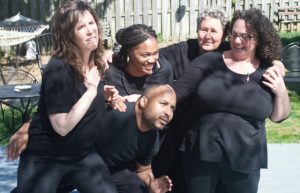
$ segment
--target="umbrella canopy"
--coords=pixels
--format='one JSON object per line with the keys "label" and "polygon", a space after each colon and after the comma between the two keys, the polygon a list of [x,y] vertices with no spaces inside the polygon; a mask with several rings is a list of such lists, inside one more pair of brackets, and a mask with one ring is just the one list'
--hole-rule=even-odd
{"label": "umbrella canopy", "polygon": [[18,14],[10,18],[0,21],[0,46],[7,46],[16,45],[25,42],[34,38],[38,35],[42,33],[44,30],[49,28],[49,26],[48,25],[44,25],[43,23],[33,19],[25,17],[19,13]]}

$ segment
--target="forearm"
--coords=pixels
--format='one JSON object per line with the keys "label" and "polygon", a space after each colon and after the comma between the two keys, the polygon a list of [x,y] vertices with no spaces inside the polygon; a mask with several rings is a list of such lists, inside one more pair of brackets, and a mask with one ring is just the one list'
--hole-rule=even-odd
{"label": "forearm", "polygon": [[21,127],[22,128],[18,128],[20,129],[15,133],[28,134],[29,128],[29,127],[31,120],[29,121],[24,123]]}
{"label": "forearm", "polygon": [[96,89],[88,89],[82,96],[75,104],[68,113],[60,113],[49,115],[50,121],[54,129],[59,135],[64,136],[68,134],[69,132],[73,130],[73,129],[83,117],[90,107],[90,106],[97,94],[97,93]]}
{"label": "forearm", "polygon": [[136,172],[138,176],[147,186],[148,187],[150,186],[150,182],[154,179],[154,177],[151,166],[150,167],[144,168],[136,171]]}
{"label": "forearm", "polygon": [[273,107],[273,110],[270,116],[270,119],[274,122],[279,122],[285,119],[289,116],[291,109],[290,103],[287,91],[286,91],[280,95],[275,96]]}

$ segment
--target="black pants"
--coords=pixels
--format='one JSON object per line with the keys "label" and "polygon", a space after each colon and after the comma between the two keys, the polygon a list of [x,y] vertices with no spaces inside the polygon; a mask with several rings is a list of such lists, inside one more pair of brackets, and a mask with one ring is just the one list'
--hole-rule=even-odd
{"label": "black pants", "polygon": [[[115,170],[111,171],[112,179],[117,188],[118,192],[121,193],[148,193],[148,190],[146,184],[137,176],[136,172],[126,168],[122,168],[124,169]],[[74,188],[74,187],[72,183],[68,178],[64,178],[61,182],[57,191],[57,193],[67,193],[71,192]]]}
{"label": "black pants", "polygon": [[20,160],[17,179],[18,179],[17,185],[18,193],[55,193],[59,184],[63,177],[67,176],[72,185],[76,188],[82,193],[117,193],[117,190],[113,182],[110,174],[102,159],[96,151],[93,151],[81,160],[75,163],[71,164],[60,164],[54,161],[50,160],[37,156],[32,156],[22,155]]}
{"label": "black pants", "polygon": [[183,157],[183,169],[187,187],[188,193],[214,193],[218,180],[220,179],[226,188],[228,193],[257,193],[260,176],[260,170],[257,170],[250,173],[244,173],[233,171],[230,168],[226,160],[224,160],[219,163],[208,162],[199,160],[189,154],[185,153]]}
{"label": "black pants", "polygon": [[132,171],[128,169],[123,169],[125,170],[122,170],[112,173],[112,177],[115,184],[117,188],[119,193],[148,193],[148,190],[146,184],[137,176],[136,172]]}

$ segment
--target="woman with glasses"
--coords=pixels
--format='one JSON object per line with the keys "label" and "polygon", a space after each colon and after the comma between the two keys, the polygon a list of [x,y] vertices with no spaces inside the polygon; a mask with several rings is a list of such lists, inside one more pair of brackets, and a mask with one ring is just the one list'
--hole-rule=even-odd
{"label": "woman with glasses", "polygon": [[280,58],[281,43],[278,35],[271,22],[257,8],[235,12],[230,26],[230,41],[231,49],[222,53],[213,52],[205,54],[195,59],[191,65],[178,80],[174,82],[173,86],[179,101],[193,92],[191,115],[185,125],[189,128],[185,138],[184,144],[183,169],[189,193],[214,193],[217,181],[221,179],[228,193],[257,193],[260,176],[260,168],[267,168],[267,147],[265,125],[265,119],[269,117],[273,122],[280,122],[287,118],[290,112],[290,104],[283,78],[280,72],[276,69],[265,71],[268,67],[272,66],[272,61]]}

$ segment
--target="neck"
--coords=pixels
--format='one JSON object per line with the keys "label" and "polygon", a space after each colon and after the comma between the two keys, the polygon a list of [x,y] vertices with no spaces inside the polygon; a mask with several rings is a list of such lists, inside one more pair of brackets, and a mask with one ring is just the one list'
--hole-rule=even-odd
{"label": "neck", "polygon": [[249,74],[255,71],[259,66],[259,61],[255,56],[244,58],[235,58],[232,53],[232,51],[225,51],[223,55],[226,66],[233,71],[239,73],[245,74]]}
{"label": "neck", "polygon": [[137,125],[140,132],[146,132],[150,130],[150,129],[147,125],[143,123],[142,116],[142,112],[137,102],[135,105],[135,116]]}
{"label": "neck", "polygon": [[126,72],[132,76],[135,77],[142,77],[146,75],[144,72],[140,72],[133,67],[135,66],[129,63],[127,63],[126,66]]}
{"label": "neck", "polygon": [[207,52],[208,51],[206,51],[202,49],[201,50],[201,46],[200,48],[199,46],[198,53],[199,56]]}
{"label": "neck", "polygon": [[84,53],[83,52],[82,57],[84,64],[88,66],[89,67],[91,67],[91,53]]}

